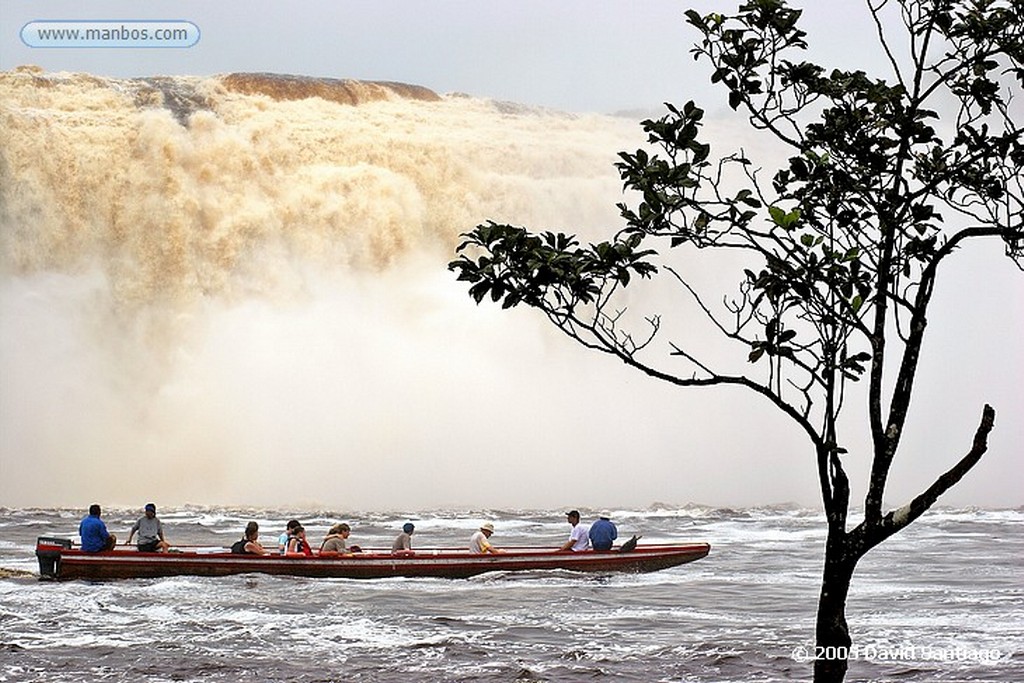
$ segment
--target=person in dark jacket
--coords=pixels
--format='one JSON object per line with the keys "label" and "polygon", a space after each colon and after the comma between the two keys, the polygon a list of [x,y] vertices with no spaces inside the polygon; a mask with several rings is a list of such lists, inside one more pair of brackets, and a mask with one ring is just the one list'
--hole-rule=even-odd
{"label": "person in dark jacket", "polygon": [[231,548],[231,553],[242,554],[268,554],[269,552],[258,542],[259,530],[258,522],[252,521],[247,524],[243,538],[233,544]]}

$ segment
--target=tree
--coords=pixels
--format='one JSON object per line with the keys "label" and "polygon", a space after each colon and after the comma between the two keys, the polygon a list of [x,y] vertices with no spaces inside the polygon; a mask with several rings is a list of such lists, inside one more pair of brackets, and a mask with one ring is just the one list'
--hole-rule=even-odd
{"label": "tree", "polygon": [[[583,346],[615,357],[651,377],[683,387],[735,386],[756,393],[803,432],[813,452],[828,529],[816,624],[816,646],[845,648],[852,644],[844,610],[852,575],[861,556],[917,519],[977,463],[985,451],[996,412],[985,404],[971,445],[954,466],[901,508],[884,511],[883,496],[908,416],[939,267],[970,241],[998,238],[1019,267],[1024,261],[1024,141],[1010,104],[1024,86],[1024,6],[1013,0],[868,0],[889,69],[888,80],[869,77],[865,72],[832,70],[798,59],[807,35],[797,27],[801,13],[781,0],[750,0],[733,15],[686,13],[687,21],[701,33],[694,57],[711,65],[711,81],[726,88],[731,109],[743,111],[754,129],[781,142],[789,151],[788,163],[763,182],[762,172],[741,151],[712,160],[710,146],[700,140],[703,111],[691,102],[643,124],[651,147],[620,155],[619,174],[639,205],[618,204],[625,226],[607,242],[584,245],[574,236],[488,222],[467,233],[450,265],[478,303],[487,297],[506,308],[522,304],[541,310],[558,329]],[[690,340],[671,340],[658,351],[661,316],[647,315],[639,330],[616,304],[630,283],[657,276],[670,279],[744,359],[738,370],[702,357]],[[728,296],[705,290],[678,262],[728,253],[740,280]],[[844,465],[858,432],[867,436],[871,466],[861,522],[850,521],[850,487]],[[848,668],[846,658],[814,661],[815,680],[842,681]],[[897,13],[905,30],[906,58],[898,57],[883,14]],[[839,419],[855,399],[866,407],[867,424]]]}

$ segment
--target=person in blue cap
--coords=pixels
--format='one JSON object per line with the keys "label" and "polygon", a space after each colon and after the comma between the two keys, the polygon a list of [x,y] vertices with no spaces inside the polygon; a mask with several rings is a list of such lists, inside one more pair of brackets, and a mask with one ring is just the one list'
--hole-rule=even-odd
{"label": "person in blue cap", "polygon": [[403,530],[396,538],[393,544],[392,551],[393,554],[414,554],[411,545],[411,537],[414,533],[415,527],[413,523],[408,522],[403,525]]}
{"label": "person in blue cap", "polygon": [[146,503],[144,510],[144,516],[135,522],[131,528],[130,533],[124,545],[130,545],[134,535],[138,533],[137,547],[140,552],[167,552],[171,545],[165,540],[162,522],[156,516],[156,507],[154,503]]}

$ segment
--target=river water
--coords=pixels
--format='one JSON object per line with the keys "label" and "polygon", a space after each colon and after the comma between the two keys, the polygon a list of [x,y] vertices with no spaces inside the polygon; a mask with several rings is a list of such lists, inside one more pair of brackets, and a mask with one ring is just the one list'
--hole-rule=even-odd
{"label": "river water", "polygon": [[[793,508],[733,510],[687,507],[679,509],[616,510],[613,514],[622,535],[642,533],[645,541],[708,541],[713,550],[704,560],[654,574],[597,576],[555,572],[486,575],[466,580],[415,579],[333,580],[261,576],[52,583],[18,573],[37,571],[32,547],[38,535],[75,537],[80,510],[0,509],[0,565],[17,576],[0,580],[0,681],[303,681],[808,681],[824,519],[815,511]],[[936,510],[866,557],[857,571],[847,610],[856,650],[848,681],[1024,681],[1024,510]],[[481,521],[493,521],[496,545],[558,545],[569,532],[561,511],[444,511],[358,514],[188,507],[160,510],[170,542],[185,545],[229,545],[250,519],[258,520],[265,540],[273,540],[288,518],[298,515],[316,540],[337,520],[353,524],[352,542],[371,548],[388,545],[405,520],[416,522],[415,547],[462,546]],[[138,511],[105,510],[108,526],[123,539]]]}

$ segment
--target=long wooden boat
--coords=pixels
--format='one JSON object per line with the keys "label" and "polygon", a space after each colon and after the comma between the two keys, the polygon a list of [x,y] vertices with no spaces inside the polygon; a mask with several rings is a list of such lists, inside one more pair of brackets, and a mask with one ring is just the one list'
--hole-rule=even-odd
{"label": "long wooden boat", "polygon": [[381,552],[364,552],[346,556],[324,557],[319,556],[301,557],[274,555],[241,555],[218,549],[172,551],[167,553],[150,553],[124,549],[102,552],[87,552],[73,548],[70,540],[39,537],[36,548],[41,578],[57,580],[96,580],[185,576],[222,576],[251,573],[321,578],[353,578],[420,577],[465,578],[488,572],[539,570],[566,570],[582,572],[651,572],[684,564],[705,557],[711,549],[707,543],[683,545],[643,544],[628,552],[610,551],[565,552],[548,549],[510,549],[498,554],[472,554],[465,551],[445,550],[425,550],[407,556]]}

